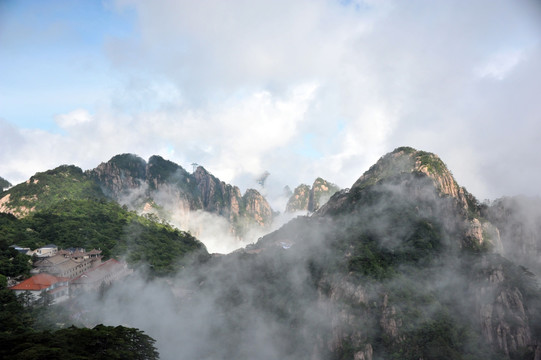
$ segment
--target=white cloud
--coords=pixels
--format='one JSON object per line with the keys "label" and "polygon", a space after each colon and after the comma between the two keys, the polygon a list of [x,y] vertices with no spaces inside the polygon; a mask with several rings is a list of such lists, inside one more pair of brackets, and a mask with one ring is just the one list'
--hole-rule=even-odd
{"label": "white cloud", "polygon": [[[118,80],[117,87],[109,90],[112,97],[91,108],[75,107],[75,111],[62,110],[55,120],[64,135],[10,129],[21,141],[9,150],[12,158],[0,165],[0,174],[32,175],[30,163],[41,164],[36,169],[71,162],[90,168],[118,153],[133,152],[145,157],[158,153],[184,166],[196,161],[222,179],[245,187],[254,186],[254,175],[266,169],[271,173],[268,184],[296,186],[300,182],[311,183],[318,175],[347,188],[380,156],[398,146],[407,145],[438,153],[464,185],[479,197],[496,197],[509,191],[540,194],[536,186],[502,170],[502,166],[528,169],[529,178],[541,177],[541,173],[530,165],[539,163],[539,141],[541,104],[537,101],[541,80],[541,26],[539,6],[532,2],[518,2],[481,0],[464,3],[424,1],[257,1],[160,1],[118,0],[111,9],[130,10],[136,14],[136,32],[130,37],[106,37],[103,50],[111,64],[110,72]],[[34,160],[15,170],[18,163],[30,157]]]}
{"label": "white cloud", "polygon": [[499,52],[491,56],[487,62],[481,66],[477,68],[475,72],[478,77],[485,78],[492,78],[497,80],[501,80],[511,71],[519,64],[523,57],[523,51],[519,50],[513,50],[509,51],[505,51]]}
{"label": "white cloud", "polygon": [[87,110],[83,109],[77,109],[65,114],[56,115],[55,119],[56,123],[62,128],[65,129],[87,123],[91,122],[92,118],[90,114]]}

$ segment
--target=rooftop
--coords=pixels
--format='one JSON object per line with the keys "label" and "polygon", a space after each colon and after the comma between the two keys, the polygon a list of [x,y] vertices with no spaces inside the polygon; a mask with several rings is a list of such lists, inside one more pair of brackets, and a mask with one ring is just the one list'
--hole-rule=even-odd
{"label": "rooftop", "polygon": [[43,274],[38,274],[29,278],[14,286],[10,287],[11,290],[20,290],[37,291],[45,289],[56,283],[61,282],[66,282],[70,279],[62,277],[58,277],[45,273],[41,273]]}
{"label": "rooftop", "polygon": [[109,259],[97,267],[92,269],[77,277],[72,280],[71,283],[80,284],[85,284],[97,282],[101,282],[107,275],[122,270],[125,266],[124,264],[114,259]]}

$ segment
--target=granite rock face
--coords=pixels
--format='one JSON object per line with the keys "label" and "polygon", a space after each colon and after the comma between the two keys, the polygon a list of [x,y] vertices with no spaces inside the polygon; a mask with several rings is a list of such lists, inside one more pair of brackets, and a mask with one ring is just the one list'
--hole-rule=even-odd
{"label": "granite rock face", "polygon": [[306,211],[308,210],[308,206],[310,195],[310,187],[305,184],[301,184],[294,189],[293,193],[289,199],[286,208],[286,212]]}
{"label": "granite rock face", "polygon": [[88,174],[100,184],[105,194],[117,201],[126,194],[133,190],[140,188],[146,179],[147,167],[146,161],[136,155],[128,154],[114,156],[110,161],[101,164]]}
{"label": "granite rock face", "polygon": [[347,203],[354,203],[356,196],[366,188],[378,184],[386,184],[396,188],[407,187],[407,196],[411,198],[416,197],[422,201],[433,201],[438,198],[443,200],[435,211],[453,214],[453,218],[448,225],[460,230],[461,247],[469,247],[473,244],[478,247],[489,247],[498,251],[502,251],[503,247],[498,228],[494,226],[481,215],[482,206],[475,198],[457,183],[449,169],[437,155],[407,147],[400,147],[382,157],[357,180],[350,189],[339,191],[316,213],[322,216],[338,211]]}
{"label": "granite rock face", "polygon": [[305,184],[301,184],[295,188],[294,192],[289,199],[286,208],[286,212],[306,211],[311,213],[317,210],[325,203],[329,200],[331,196],[339,190],[338,186],[323,179],[318,177],[314,182],[311,187]]}
{"label": "granite rock face", "polygon": [[152,209],[162,210],[182,216],[187,215],[191,212],[202,211],[217,215],[231,223],[231,231],[238,236],[248,227],[252,225],[263,227],[270,225],[273,217],[273,212],[267,201],[257,190],[248,189],[243,196],[239,188],[221,181],[210,173],[204,168],[200,166],[191,174],[180,166],[159,156],[152,156],[147,162],[133,154],[122,154],[114,157],[109,161],[87,172],[89,176],[97,181],[105,193],[117,201],[135,209],[148,211]]}
{"label": "granite rock face", "polygon": [[517,274],[525,270],[514,266],[504,258],[497,259],[484,258],[481,265],[483,270],[478,274],[478,281],[473,282],[472,290],[476,303],[476,310],[484,339],[508,357],[526,348],[537,347],[539,339],[535,340],[532,331],[532,316],[533,304],[528,292],[528,287],[524,285]]}

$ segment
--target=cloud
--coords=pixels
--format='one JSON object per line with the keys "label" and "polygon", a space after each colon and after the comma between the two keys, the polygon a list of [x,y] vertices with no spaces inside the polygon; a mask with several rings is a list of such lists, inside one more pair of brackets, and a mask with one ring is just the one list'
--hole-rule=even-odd
{"label": "cloud", "polygon": [[65,129],[79,125],[91,122],[92,118],[90,114],[87,110],[83,109],[77,109],[69,113],[57,115],[55,118],[56,123],[62,128]]}
{"label": "cloud", "polygon": [[[251,96],[263,90],[269,96],[278,96],[308,81],[316,81],[318,89],[311,100],[306,118],[299,129],[314,135],[312,139],[322,157],[309,165],[301,164],[302,172],[312,170],[326,172],[312,175],[334,176],[333,180],[346,187],[367,167],[386,151],[405,144],[437,152],[444,158],[457,158],[463,138],[473,152],[469,154],[473,163],[479,163],[488,154],[484,149],[502,145],[490,138],[491,131],[480,132],[484,120],[478,118],[479,111],[488,112],[486,116],[497,115],[505,105],[492,98],[477,104],[473,99],[482,99],[487,95],[480,83],[488,79],[505,80],[536,54],[524,50],[539,47],[537,31],[535,4],[479,1],[465,7],[456,3],[426,2],[405,3],[389,1],[379,2],[283,2],[208,2],[197,4],[166,1],[156,2],[122,1],[120,5],[137,9],[141,35],[139,49],[152,58],[141,57],[144,64],[172,79],[190,104],[200,105],[203,98],[211,102],[230,92]],[[482,185],[487,179],[472,178],[459,166],[456,171],[480,192],[494,196],[498,190]],[[246,136],[238,132],[239,144],[244,143],[254,128],[244,127]],[[272,155],[261,151],[262,162],[271,163]],[[302,157],[296,156],[296,165],[280,164],[298,170]],[[332,125],[339,119],[344,124],[339,132]],[[300,135],[285,146],[304,141]],[[509,31],[502,31],[501,22],[509,24]],[[328,136],[338,137],[334,142],[325,141]],[[470,136],[470,132],[477,132],[478,140]],[[248,150],[239,145],[238,154]],[[497,167],[497,160],[493,158],[489,161]],[[503,124],[510,119],[498,119]],[[510,85],[504,91],[513,91]],[[324,170],[332,168],[334,174]]]}
{"label": "cloud", "polygon": [[491,56],[488,62],[476,70],[476,74],[480,77],[492,78],[498,80],[503,80],[508,73],[515,67],[516,67],[521,60],[523,55],[521,51],[506,51],[504,52],[496,53],[495,55]]}
{"label": "cloud", "polygon": [[[520,192],[538,194],[537,186],[505,169],[514,168],[527,169],[527,180],[541,175],[531,164],[539,163],[538,139],[540,106],[538,101],[541,52],[540,9],[536,2],[478,1],[467,3],[420,1],[406,3],[398,1],[311,1],[209,2],[115,0],[106,9],[135,18],[132,34],[103,36],[100,50],[111,66],[109,72],[117,81],[93,108],[81,106],[56,112],[55,122],[65,133],[57,134],[16,131],[26,140],[12,155],[19,160],[31,153],[37,164],[70,162],[90,168],[118,153],[131,152],[147,157],[156,153],[185,166],[197,161],[223,180],[237,184],[242,188],[254,187],[254,174],[267,170],[272,174],[268,182],[280,190],[287,184],[294,187],[320,176],[347,188],[380,156],[398,146],[407,145],[437,153],[449,166],[461,183],[481,198]],[[16,161],[2,166],[0,172],[13,173]],[[21,176],[12,183],[32,174],[17,170]]]}

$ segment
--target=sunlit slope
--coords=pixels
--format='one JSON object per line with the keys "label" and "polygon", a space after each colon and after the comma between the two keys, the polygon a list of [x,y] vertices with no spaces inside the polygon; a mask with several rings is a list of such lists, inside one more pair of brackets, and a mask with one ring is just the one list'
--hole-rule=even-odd
{"label": "sunlit slope", "polygon": [[25,182],[14,186],[0,194],[0,212],[11,213],[18,217],[22,217],[39,210],[43,210],[63,200],[68,200],[105,199],[105,196],[98,185],[87,176],[83,172],[80,168],[72,165],[63,165],[54,169],[43,172],[37,173]]}
{"label": "sunlit slope", "polygon": [[77,247],[88,249],[101,249],[105,257],[124,257],[132,265],[148,265],[155,274],[173,273],[178,270],[180,262],[187,253],[198,252],[206,256],[205,246],[189,233],[176,229],[152,216],[140,216],[108,198],[94,180],[77,167],[64,165],[52,170],[36,174],[27,181],[11,188],[0,195],[2,199],[0,237],[5,247],[15,244],[33,249],[52,243],[62,248]]}

